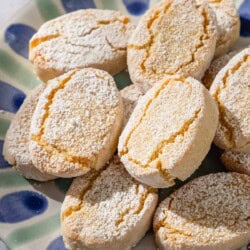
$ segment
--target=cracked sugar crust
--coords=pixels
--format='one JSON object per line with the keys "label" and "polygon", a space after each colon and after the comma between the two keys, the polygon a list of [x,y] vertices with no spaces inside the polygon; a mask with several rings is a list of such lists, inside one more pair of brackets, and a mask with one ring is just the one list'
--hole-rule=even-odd
{"label": "cracked sugar crust", "polygon": [[206,72],[202,80],[202,82],[206,87],[208,89],[210,88],[216,76],[223,67],[227,65],[227,64],[230,60],[233,57],[241,51],[236,50],[238,51],[233,51],[220,57],[213,60],[209,68]]}
{"label": "cracked sugar crust", "polygon": [[35,168],[32,162],[30,153],[29,152],[29,136],[31,120],[33,114],[40,95],[43,91],[45,87],[44,85],[40,85],[30,92],[26,98],[12,121],[10,126],[6,134],[3,151],[4,158],[8,161],[9,164],[14,165],[14,168],[22,175],[26,178],[41,181],[46,181],[51,180],[56,178],[54,176],[40,172],[39,170]]}
{"label": "cracked sugar crust", "polygon": [[250,49],[248,48],[232,58],[226,66],[219,72],[211,86],[210,92],[217,104],[220,112],[219,124],[214,141],[217,146],[223,149],[236,151],[250,153],[250,112],[249,114],[250,106],[250,93],[249,91],[250,85],[249,81],[250,77]]}
{"label": "cracked sugar crust", "polygon": [[164,79],[156,84],[143,96],[139,100],[128,122],[119,139],[118,150],[121,160],[130,174],[138,180],[148,185],[159,188],[169,187],[175,184],[175,179],[185,180],[198,168],[208,151],[212,142],[218,123],[218,111],[215,103],[206,88],[200,83],[192,78],[185,78],[178,76],[173,76]]}
{"label": "cracked sugar crust", "polygon": [[207,4],[202,2],[198,4],[196,0],[166,0],[156,5],[143,16],[129,40],[128,45],[128,68],[132,81],[140,87],[144,92],[150,88],[156,81],[160,80],[168,75],[179,74],[187,77],[191,76],[198,79],[201,79],[205,71],[209,66],[214,54],[217,36],[216,18],[214,14]]}
{"label": "cracked sugar crust", "polygon": [[239,37],[240,33],[240,21],[236,6],[235,5],[233,1],[234,0],[206,0],[214,12],[216,16],[218,32],[218,36],[217,40],[215,53],[215,57],[218,57],[224,54],[235,44]]}
{"label": "cracked sugar crust", "polygon": [[115,151],[123,120],[123,110],[122,101],[119,92],[113,79],[107,72],[91,68],[74,70],[50,81],[48,85],[40,97],[34,114],[32,119],[30,149],[33,163],[40,171],[63,177],[72,177],[84,174],[91,169],[100,169],[110,159]]}
{"label": "cracked sugar crust", "polygon": [[153,214],[157,204],[158,196],[156,190],[139,183],[130,176],[124,168],[118,157],[115,156],[106,166],[103,171],[91,173],[75,179],[66,195],[65,199],[62,205],[61,214],[62,235],[67,247],[71,249],[75,249],[116,250],[116,249],[123,250],[132,248],[145,234],[150,227]]}
{"label": "cracked sugar crust", "polygon": [[143,94],[139,88],[135,84],[128,86],[121,90],[120,93],[122,97],[124,108],[124,126],[125,126],[129,119],[136,105],[138,100]]}
{"label": "cracked sugar crust", "polygon": [[227,170],[240,173],[249,175],[250,177],[250,154],[241,152],[229,151],[227,151],[222,154],[221,159]]}
{"label": "cracked sugar crust", "polygon": [[67,14],[47,22],[41,26],[37,33],[31,38],[30,43],[29,59],[34,63],[35,70],[39,77],[45,82],[72,69],[90,67],[101,69],[107,71],[111,74],[115,74],[123,70],[126,66],[127,41],[134,27],[130,22],[130,18],[118,12],[109,10],[87,9]]}
{"label": "cracked sugar crust", "polygon": [[219,250],[223,249],[232,250],[237,249],[245,245],[250,241],[250,176],[234,173],[218,173],[204,176],[193,180],[176,191],[161,203],[157,209],[154,218],[154,230],[157,244],[160,249],[170,250],[185,249],[202,250],[200,249]]}

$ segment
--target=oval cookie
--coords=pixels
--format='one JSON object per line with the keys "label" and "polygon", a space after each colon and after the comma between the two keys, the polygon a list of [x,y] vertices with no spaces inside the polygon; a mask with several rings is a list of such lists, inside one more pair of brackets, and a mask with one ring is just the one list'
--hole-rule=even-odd
{"label": "oval cookie", "polygon": [[250,238],[250,176],[234,173],[218,173],[204,176],[193,180],[177,190],[160,204],[155,214],[154,221],[154,229],[156,241],[159,249],[170,250],[182,250],[186,249],[199,250],[209,249],[214,250],[220,250],[224,249],[231,250],[237,249],[244,246],[249,242]]}
{"label": "oval cookie", "polygon": [[211,86],[210,92],[218,106],[220,114],[219,124],[214,141],[217,146],[223,149],[250,153],[250,111],[250,94],[249,90],[250,86],[250,48],[243,50],[243,51],[231,59],[227,65],[219,72]]}
{"label": "oval cookie", "polygon": [[139,98],[143,95],[139,88],[135,84],[128,86],[121,90],[120,92],[122,97],[124,108],[124,124],[125,126],[130,117],[136,105]]}
{"label": "oval cookie", "polygon": [[235,5],[233,1],[234,0],[207,0],[209,5],[215,13],[217,22],[218,32],[218,36],[217,40],[215,53],[215,57],[218,57],[224,54],[228,51],[228,49],[232,47],[238,39],[240,34],[240,21],[236,6]]}
{"label": "oval cookie", "polygon": [[45,82],[72,69],[90,67],[101,69],[107,71],[111,74],[115,74],[126,68],[126,50],[128,38],[134,26],[130,24],[130,19],[119,12],[109,10],[91,9],[86,9],[67,14],[49,21],[42,25],[36,34],[31,38],[30,42],[29,59],[33,62],[36,73]]}
{"label": "oval cookie", "polygon": [[250,175],[250,154],[245,153],[241,152],[227,151],[222,154],[221,159],[227,170],[244,174]]}
{"label": "oval cookie", "polygon": [[123,109],[121,97],[113,79],[107,72],[91,68],[71,71],[59,77],[49,81],[49,84],[40,97],[34,114],[32,119],[30,149],[33,163],[40,171],[56,175],[62,177],[72,177],[82,175],[92,169],[99,169],[108,161],[115,151],[123,120]]}
{"label": "oval cookie", "polygon": [[67,248],[72,249],[119,250],[131,249],[145,234],[151,225],[152,217],[157,204],[158,196],[155,190],[137,182],[128,174],[120,162],[118,158],[114,158],[106,167],[103,171],[89,174],[75,179],[66,195],[65,199],[62,205],[61,214],[62,235]]}
{"label": "oval cookie", "polygon": [[198,79],[201,79],[205,71],[209,66],[214,54],[217,36],[216,18],[211,9],[204,3],[199,4],[194,0],[165,0],[156,5],[145,14],[141,19],[137,27],[129,39],[128,48],[128,68],[132,81],[137,84],[145,91],[149,89],[156,81],[160,80],[168,75],[179,74],[187,77],[191,76]]}
{"label": "oval cookie", "polygon": [[214,137],[218,122],[218,113],[216,105],[205,87],[193,78],[184,78],[176,76],[166,78],[153,86],[139,101],[119,139],[118,151],[122,161],[128,171],[132,176],[140,181],[153,187],[162,188],[174,185],[176,179],[184,180],[190,176],[199,166],[207,153]]}
{"label": "oval cookie", "polygon": [[32,116],[36,107],[39,97],[43,91],[45,87],[42,85],[40,85],[33,90],[28,95],[12,121],[10,126],[6,134],[4,143],[3,152],[4,157],[20,174],[29,179],[32,179],[40,181],[46,181],[51,180],[57,178],[53,176],[45,173],[40,172],[37,168],[35,168],[32,162],[31,157],[29,150],[29,136],[31,121]]}

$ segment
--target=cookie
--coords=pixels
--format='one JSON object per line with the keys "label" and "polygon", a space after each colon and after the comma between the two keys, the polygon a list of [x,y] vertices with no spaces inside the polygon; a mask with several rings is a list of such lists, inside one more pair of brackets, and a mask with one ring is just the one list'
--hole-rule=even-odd
{"label": "cookie", "polygon": [[250,93],[249,91],[250,85],[249,81],[250,77],[250,49],[248,48],[232,58],[226,66],[219,72],[211,86],[210,92],[218,106],[220,115],[219,124],[214,141],[217,146],[223,149],[236,151],[250,153],[250,126],[249,128],[250,120]]}
{"label": "cookie", "polygon": [[217,37],[217,33],[216,18],[213,12],[206,3],[198,3],[194,0],[165,0],[156,5],[145,14],[141,19],[135,30],[130,37],[128,44],[128,67],[131,79],[136,84],[145,92],[157,81],[163,79],[167,75],[180,74],[186,77],[191,76],[200,80],[209,66],[214,54]]}
{"label": "cookie", "polygon": [[235,44],[238,39],[240,35],[240,21],[236,6],[235,5],[233,1],[234,0],[207,0],[209,5],[215,13],[217,22],[218,32],[218,36],[217,40],[215,53],[215,57],[218,57],[224,54]]}
{"label": "cookie", "polygon": [[74,70],[50,81],[48,85],[40,97],[32,119],[31,128],[31,139],[29,147],[33,163],[40,171],[62,177],[72,177],[82,175],[93,169],[100,169],[112,156],[116,149],[117,145],[118,137],[121,131],[123,120],[123,109],[121,97],[113,79],[107,72],[91,68],[86,68],[79,70]]}
{"label": "cookie", "polygon": [[202,83],[209,89],[216,76],[223,67],[226,66],[226,65],[232,57],[234,57],[240,51],[233,51],[231,52],[213,60],[209,68],[206,72],[202,80]]}
{"label": "cookie", "polygon": [[180,250],[184,249],[201,250],[220,250],[224,249],[231,250],[237,249],[244,246],[250,241],[250,176],[234,173],[218,173],[204,176],[193,180],[180,188],[163,201],[156,210],[153,223],[156,241],[159,249],[170,250]]}
{"label": "cookie", "polygon": [[6,134],[4,143],[3,152],[4,157],[8,163],[14,166],[14,167],[20,174],[29,179],[32,179],[40,181],[46,181],[51,180],[56,178],[54,176],[40,172],[37,168],[35,168],[32,162],[31,157],[29,150],[29,135],[31,120],[33,114],[40,95],[43,91],[45,87],[42,85],[40,85],[33,90],[28,95],[12,121],[10,126]]}
{"label": "cookie", "polygon": [[185,78],[178,76],[169,76],[156,84],[143,96],[139,100],[128,122],[119,139],[118,149],[119,155],[128,172],[136,179],[152,187],[163,188],[171,186],[175,184],[175,179],[185,180],[197,169],[208,152],[214,136],[218,123],[218,111],[215,103],[206,88],[199,82],[192,78]]}
{"label": "cookie", "polygon": [[63,239],[67,248],[72,249],[119,250],[131,249],[145,234],[150,227],[153,214],[157,203],[158,197],[156,190],[139,183],[128,174],[120,162],[118,158],[114,158],[106,167],[103,171],[92,173],[75,179],[66,195],[61,211],[61,223]]}
{"label": "cookie", "polygon": [[227,170],[244,174],[250,175],[250,154],[239,152],[229,151],[227,151],[222,154],[221,159]]}
{"label": "cookie", "polygon": [[33,62],[35,71],[40,78],[45,82],[66,72],[78,68],[92,67],[107,71],[111,74],[115,74],[126,68],[126,53],[127,41],[134,27],[130,22],[130,18],[118,12],[109,10],[93,9],[86,9],[70,13],[49,21],[42,25],[36,34],[30,39],[29,54],[29,59]]}
{"label": "cookie", "polygon": [[127,122],[136,105],[139,98],[143,95],[141,91],[135,84],[128,86],[121,90],[120,93],[122,97],[124,108],[124,124],[125,126]]}

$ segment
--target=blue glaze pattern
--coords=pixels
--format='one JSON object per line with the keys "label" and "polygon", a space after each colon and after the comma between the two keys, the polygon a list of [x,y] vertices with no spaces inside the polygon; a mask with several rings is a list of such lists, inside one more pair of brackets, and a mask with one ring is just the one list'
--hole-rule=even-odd
{"label": "blue glaze pattern", "polygon": [[50,243],[46,249],[49,250],[67,250],[64,244],[62,237],[61,236],[57,238]]}
{"label": "blue glaze pattern", "polygon": [[239,9],[239,13],[241,22],[241,28],[240,35],[246,37],[250,37],[250,0],[245,0],[241,5]]}
{"label": "blue glaze pattern", "polygon": [[47,208],[48,206],[48,202],[45,196],[42,195],[36,192],[30,191],[18,191],[20,192],[15,192],[8,194],[4,196],[0,199],[0,222],[5,223],[15,223],[23,221],[43,213]]}
{"label": "blue glaze pattern", "polygon": [[130,14],[135,15],[141,15],[145,13],[145,12],[149,7],[149,0],[123,0],[123,2],[127,9]]}
{"label": "blue glaze pattern", "polygon": [[1,95],[0,102],[0,110],[8,111],[9,112],[16,113],[19,108],[22,104],[26,96],[22,91],[16,88],[5,82],[1,81],[0,82],[0,93],[5,93]]}
{"label": "blue glaze pattern", "polygon": [[4,169],[12,166],[10,165],[9,165],[7,161],[5,161],[3,156],[2,154],[3,150],[3,146],[4,142],[3,140],[0,140],[0,169]]}
{"label": "blue glaze pattern", "polygon": [[12,24],[6,28],[4,36],[5,41],[10,47],[13,50],[18,54],[25,58],[28,58],[29,45],[29,41],[30,39],[36,31],[35,29],[27,25],[18,23],[16,24]]}
{"label": "blue glaze pattern", "polygon": [[81,9],[92,8],[96,8],[95,4],[93,0],[61,0],[63,6],[66,12],[70,12],[75,11]]}

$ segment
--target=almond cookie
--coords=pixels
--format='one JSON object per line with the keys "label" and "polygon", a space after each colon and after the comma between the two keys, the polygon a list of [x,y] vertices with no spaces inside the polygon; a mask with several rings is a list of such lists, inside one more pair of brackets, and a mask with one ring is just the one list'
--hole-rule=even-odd
{"label": "almond cookie", "polygon": [[217,146],[223,149],[250,153],[250,111],[250,94],[249,90],[250,86],[249,80],[250,78],[250,49],[248,48],[232,58],[226,66],[219,72],[211,86],[210,92],[218,106],[220,115],[219,124],[214,141]]}
{"label": "almond cookie", "polygon": [[143,95],[139,88],[135,84],[128,86],[121,90],[120,93],[122,97],[124,108],[124,124],[125,126],[127,122],[136,105],[139,98]]}
{"label": "almond cookie", "polygon": [[93,169],[100,169],[112,156],[116,149],[119,134],[120,134],[123,121],[123,110],[122,101],[119,92],[113,79],[107,72],[91,68],[74,70],[50,81],[48,85],[40,97],[32,119],[30,149],[33,163],[40,171],[62,177],[72,177],[82,175]]}
{"label": "almond cookie", "polygon": [[139,183],[128,174],[117,157],[110,162],[103,171],[92,173],[75,179],[66,195],[61,211],[61,223],[63,239],[67,248],[72,249],[119,250],[131,249],[145,234],[150,227],[153,214],[157,203],[158,197],[156,190]]}
{"label": "almond cookie", "polygon": [[30,43],[29,59],[33,62],[36,73],[45,82],[70,70],[77,68],[93,67],[107,71],[111,74],[115,74],[126,68],[126,53],[127,41],[130,34],[134,27],[130,22],[129,18],[119,12],[109,10],[91,9],[85,9],[64,15],[49,21],[42,25],[36,34],[31,38]]}
{"label": "almond cookie", "polygon": [[240,34],[240,21],[236,6],[235,5],[233,1],[234,0],[207,0],[209,5],[215,13],[217,22],[218,32],[218,36],[217,40],[215,53],[215,57],[218,57],[224,54],[228,51],[228,49],[232,47],[238,39]]}
{"label": "almond cookie", "polygon": [[162,79],[167,75],[180,74],[187,77],[192,76],[197,79],[201,79],[205,71],[209,66],[214,54],[217,36],[216,18],[213,12],[206,3],[202,3],[198,4],[195,0],[165,0],[156,5],[143,16],[128,42],[128,67],[131,78],[134,83],[138,84],[143,91],[147,90],[157,81]]}
{"label": "almond cookie", "polygon": [[157,244],[160,250],[185,250],[189,249],[196,250],[234,250],[244,246],[249,242],[250,238],[250,177],[246,175],[235,173],[218,173],[216,174],[210,174],[193,180],[188,183],[173,193],[160,204],[156,211],[153,224]]}
{"label": "almond cookie", "polygon": [[140,181],[153,187],[162,188],[171,186],[175,184],[175,179],[185,180],[196,170],[209,150],[211,144],[218,124],[218,111],[215,103],[206,88],[196,80],[192,78],[184,78],[180,76],[170,76],[157,83],[143,96],[139,100],[128,122],[119,139],[118,151],[122,161],[128,171],[132,176]]}
{"label": "almond cookie", "polygon": [[236,172],[244,174],[250,175],[250,154],[245,153],[241,152],[227,151],[222,154],[221,159],[227,170],[228,169],[230,171]]}
{"label": "almond cookie", "polygon": [[4,157],[20,174],[29,179],[32,179],[40,181],[46,181],[51,180],[56,178],[54,176],[40,172],[32,163],[31,156],[29,152],[29,136],[31,120],[33,114],[40,95],[43,91],[45,87],[43,85],[39,85],[28,95],[12,121],[10,126],[6,134],[4,143],[3,152]]}

